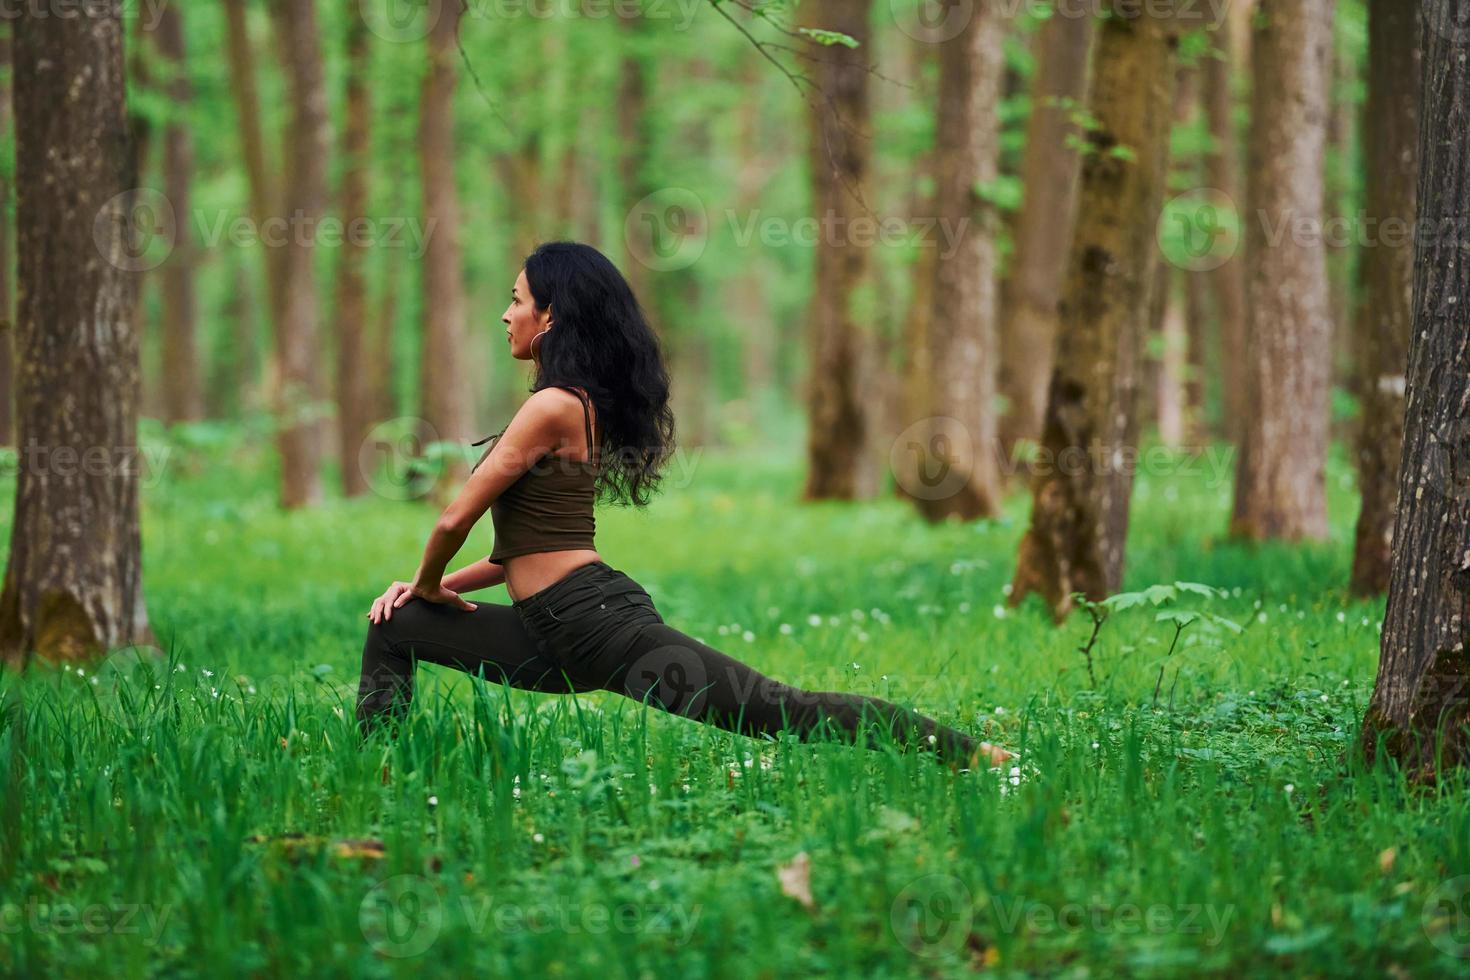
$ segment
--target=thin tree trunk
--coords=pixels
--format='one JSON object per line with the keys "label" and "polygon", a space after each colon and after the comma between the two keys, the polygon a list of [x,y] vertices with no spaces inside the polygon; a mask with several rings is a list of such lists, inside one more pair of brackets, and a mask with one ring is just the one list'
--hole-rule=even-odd
{"label": "thin tree trunk", "polygon": [[[1203,75],[1204,105],[1214,146],[1206,161],[1207,183],[1235,205],[1244,221],[1245,196],[1234,113],[1233,81],[1238,69],[1232,40],[1233,20],[1227,15],[1212,34],[1215,43],[1211,56],[1204,59]],[[1245,394],[1246,259],[1238,253],[1207,273],[1220,337],[1220,369],[1225,436],[1237,446],[1243,435],[1247,406]]]}
{"label": "thin tree trunk", "polygon": [[1253,49],[1255,84],[1252,114],[1250,212],[1246,224],[1249,300],[1247,363],[1247,424],[1237,470],[1231,535],[1248,539],[1321,539],[1327,535],[1325,468],[1327,451],[1332,324],[1324,243],[1320,235],[1295,233],[1301,221],[1321,227],[1333,0],[1261,0]]}
{"label": "thin tree trunk", "polygon": [[1414,257],[1409,232],[1415,220],[1417,203],[1420,54],[1420,24],[1414,7],[1391,0],[1369,0],[1369,91],[1363,119],[1366,162],[1366,213],[1377,233],[1373,245],[1364,250],[1359,271],[1365,299],[1357,324],[1361,414],[1357,459],[1362,503],[1357,527],[1351,585],[1354,594],[1365,596],[1383,592],[1388,588],[1397,485],[1404,420],[1404,375],[1413,311]]}
{"label": "thin tree trunk", "polygon": [[[929,348],[938,248],[920,248],[911,269],[909,296],[901,332],[903,339],[899,370],[902,377],[900,431],[895,433],[895,440],[908,425],[925,419],[930,415],[931,355]],[[890,453],[896,497],[916,502],[930,481],[920,465],[924,454],[896,442],[898,453]],[[914,161],[907,212],[912,221],[937,212],[933,190],[924,190],[934,184],[934,153],[931,146]],[[912,74],[915,102],[926,105],[934,96],[925,83],[930,74],[925,68],[934,58],[935,45],[920,39],[911,50],[915,62]]]}
{"label": "thin tree trunk", "polygon": [[[1376,683],[1362,729],[1363,747],[1372,756],[1381,737],[1389,754],[1409,770],[1431,774],[1439,762],[1462,765],[1470,759],[1464,728],[1470,720],[1466,687],[1470,671],[1470,477],[1470,428],[1463,409],[1470,395],[1470,264],[1464,261],[1465,186],[1470,185],[1470,71],[1462,38],[1452,26],[1470,23],[1470,0],[1448,0],[1425,14],[1446,19],[1421,33],[1424,63],[1417,194],[1421,228],[1433,233],[1419,235],[1414,267],[1413,322],[1409,340],[1403,452],[1399,468],[1397,524],[1392,543],[1392,565]],[[1380,10],[1375,10],[1374,36],[1389,30]]]}
{"label": "thin tree trunk", "polygon": [[[624,214],[633,214],[636,206],[651,191],[644,176],[644,167],[653,142],[648,109],[648,81],[641,41],[647,35],[647,24],[641,16],[619,17],[621,53],[616,106],[618,127],[623,138],[619,143],[618,173]],[[626,261],[621,266],[638,301],[652,321],[656,321],[655,299],[648,269],[639,250],[629,248]],[[654,322],[655,331],[662,325]]]}
{"label": "thin tree trunk", "polygon": [[1089,150],[1082,165],[1078,218],[1061,306],[1056,361],[1050,384],[1039,466],[1034,476],[1031,524],[1021,543],[1009,602],[1015,606],[1033,591],[1041,592],[1059,622],[1071,609],[1075,592],[1100,600],[1121,586],[1137,433],[1136,399],[1141,347],[1157,263],[1156,223],[1167,182],[1168,143],[1175,78],[1175,24],[1147,8],[1141,16],[1121,16],[1129,0],[1113,0],[1112,16],[1100,23],[1091,89],[1096,128],[1086,135]]}
{"label": "thin tree trunk", "polygon": [[[225,0],[227,49],[231,84],[236,106],[238,136],[249,188],[251,218],[256,229],[262,229],[267,218],[279,213],[279,190],[268,167],[265,140],[259,117],[254,48],[249,34],[245,0]],[[268,244],[263,251],[267,319],[273,336],[278,336],[286,249]],[[278,356],[274,354],[265,364],[264,401],[275,411],[279,405],[281,381]],[[260,359],[256,350],[241,354],[253,362]],[[255,340],[257,335],[252,333],[241,339]]]}
{"label": "thin tree trunk", "polygon": [[[1147,357],[1145,362],[1152,376],[1143,390],[1153,401],[1153,418],[1157,426],[1159,440],[1166,446],[1179,448],[1185,442],[1185,378],[1187,371],[1188,345],[1187,327],[1178,287],[1180,278],[1175,266],[1160,253],[1160,264],[1154,280],[1150,322],[1153,333],[1147,347],[1158,355]],[[1176,129],[1188,126],[1196,104],[1196,74],[1193,68],[1181,65],[1176,71],[1173,113],[1173,122]],[[1198,186],[1198,160],[1192,156],[1173,161],[1170,171],[1190,187]],[[1139,413],[1144,420],[1150,417],[1148,413]]]}
{"label": "thin tree trunk", "polygon": [[318,503],[322,498],[320,423],[314,397],[319,385],[320,324],[316,288],[314,239],[325,207],[329,133],[318,29],[314,0],[278,0],[277,17],[293,109],[287,142],[289,148],[284,212],[289,221],[283,260],[281,308],[275,340],[275,353],[281,382],[277,442],[282,464],[282,505],[290,509]]}
{"label": "thin tree trunk", "polygon": [[[133,289],[134,303],[130,316],[133,330],[140,346],[140,394],[138,410],[142,416],[161,419],[165,414],[160,368],[155,370],[152,361],[152,348],[162,346],[150,337],[147,320],[148,302],[156,277],[149,275],[146,260],[139,262]],[[127,74],[126,84],[136,93],[151,92],[153,81],[147,55],[152,46],[151,35],[157,23],[147,17],[134,18],[130,37],[125,39],[124,46]],[[151,210],[152,202],[144,199],[145,188],[139,186],[149,172],[148,163],[153,142],[153,125],[148,115],[136,109],[136,104],[128,110],[131,144],[130,172],[136,175],[135,185],[131,190],[132,208],[143,207]],[[142,257],[152,239],[153,231],[136,222],[129,222],[131,256]]]}
{"label": "thin tree trunk", "polygon": [[1159,441],[1166,446],[1176,448],[1185,445],[1187,429],[1185,385],[1189,341],[1187,332],[1186,313],[1177,289],[1172,288],[1176,274],[1172,264],[1158,269],[1158,274],[1164,281],[1160,286],[1162,309],[1156,410]]}
{"label": "thin tree trunk", "polygon": [[170,3],[162,8],[153,38],[170,76],[164,87],[175,115],[164,128],[163,145],[164,187],[175,214],[173,247],[161,270],[163,311],[162,386],[164,419],[168,423],[197,420],[203,416],[200,366],[197,350],[197,310],[194,274],[196,259],[193,241],[190,200],[195,158],[191,125],[187,117],[192,101],[180,5]]}
{"label": "thin tree trunk", "polygon": [[807,472],[802,499],[854,499],[858,493],[862,451],[866,443],[866,401],[860,388],[863,372],[863,335],[854,311],[854,302],[869,281],[872,250],[849,234],[854,220],[868,212],[865,206],[870,161],[868,44],[870,4],[865,0],[814,0],[801,8],[811,26],[845,33],[859,42],[857,49],[835,44],[820,51],[810,74],[820,91],[808,100],[809,154],[813,212],[823,228],[839,229],[823,233],[815,249],[812,294],[808,313],[809,373],[805,392],[808,411]]}
{"label": "thin tree trunk", "polygon": [[[6,174],[0,170],[0,445],[14,445],[15,425],[14,318],[12,280],[12,204],[11,183]],[[11,130],[11,95],[9,84],[12,56],[11,37],[8,31],[0,35],[0,143],[8,138]]]}
{"label": "thin tree trunk", "polygon": [[14,104],[17,130],[18,246],[19,470],[9,556],[0,603],[0,658],[28,662],[32,650],[47,660],[83,661],[121,644],[153,644],[143,598],[137,440],[140,349],[132,326],[135,274],[127,270],[131,241],[127,190],[133,186],[120,5],[114,1],[82,18],[26,13],[14,20]]}
{"label": "thin tree trunk", "polygon": [[995,516],[999,509],[1000,494],[995,403],[997,342],[996,209],[976,191],[993,183],[997,175],[999,130],[996,115],[1002,78],[1004,22],[999,12],[979,7],[959,33],[939,46],[940,73],[934,158],[937,218],[948,223],[955,237],[952,245],[929,244],[942,250],[936,259],[928,344],[930,385],[929,410],[918,442],[921,471],[930,477],[921,492],[911,487],[918,511],[931,521]]}
{"label": "thin tree trunk", "polygon": [[1205,381],[1207,366],[1208,283],[1204,273],[1186,270],[1183,274],[1185,293],[1185,329],[1187,349],[1184,384],[1185,437],[1191,448],[1203,448],[1210,436],[1206,415]]}
{"label": "thin tree trunk", "polygon": [[365,268],[371,252],[363,238],[350,233],[355,224],[367,221],[371,135],[370,61],[372,36],[364,17],[348,17],[345,119],[341,149],[344,164],[339,193],[340,217],[347,230],[338,256],[336,295],[336,323],[337,345],[336,386],[339,456],[343,496],[352,498],[367,492],[368,482],[359,461],[359,451],[372,423],[371,384],[365,340],[369,331]]}
{"label": "thin tree trunk", "polygon": [[[426,228],[432,229],[424,252],[423,354],[421,364],[421,394],[424,417],[439,439],[459,443],[471,438],[463,353],[466,308],[459,229],[460,221],[454,164],[453,103],[457,58],[455,41],[461,9],[451,4],[436,20],[427,38],[428,67],[421,92],[419,141],[422,196]],[[434,489],[435,500],[442,500],[462,483],[468,472],[468,461],[458,454],[449,456]]]}
{"label": "thin tree trunk", "polygon": [[1000,330],[999,388],[1007,407],[999,425],[1000,450],[1013,459],[1018,440],[1040,438],[1056,336],[1057,306],[1066,271],[1066,258],[1076,218],[1078,155],[1067,143],[1080,134],[1072,115],[1086,100],[1088,54],[1093,34],[1093,17],[1051,16],[1041,29],[1036,40],[1036,65],[1023,166],[1025,196],[1018,220],[1007,301]]}

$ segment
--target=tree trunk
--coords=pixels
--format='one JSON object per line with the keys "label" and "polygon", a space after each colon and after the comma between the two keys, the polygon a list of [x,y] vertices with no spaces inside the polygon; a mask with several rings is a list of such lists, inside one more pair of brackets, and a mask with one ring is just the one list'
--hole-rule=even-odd
{"label": "tree trunk", "polygon": [[[245,0],[225,0],[226,41],[229,57],[229,85],[235,93],[235,111],[246,178],[250,187],[250,216],[258,230],[263,227],[266,217],[278,214],[278,193],[266,165],[265,135],[260,128],[260,101],[256,94],[256,58],[245,15]],[[281,319],[281,289],[285,274],[284,248],[265,247],[266,310],[273,336],[278,336]],[[265,401],[272,408],[278,406],[281,383],[277,356],[266,362]],[[256,350],[241,349],[237,355],[254,364],[260,358]],[[252,333],[236,335],[252,344],[257,337]]]}
{"label": "tree trunk", "polygon": [[994,206],[976,191],[992,185],[997,175],[999,125],[996,117],[1003,66],[1002,48],[1004,21],[999,12],[978,8],[958,34],[940,44],[935,153],[936,216],[951,228],[952,245],[940,234],[928,247],[942,249],[936,260],[928,345],[929,408],[914,444],[921,455],[920,469],[927,477],[922,493],[912,488],[919,511],[930,521],[991,517],[999,512],[1000,493],[995,402],[997,342],[996,217]]}
{"label": "tree trunk", "polygon": [[170,3],[162,8],[154,35],[156,45],[169,71],[169,78],[164,87],[174,115],[164,129],[163,150],[164,187],[175,214],[173,247],[161,270],[163,313],[162,385],[164,422],[197,421],[203,414],[200,365],[197,350],[197,310],[194,273],[196,258],[193,243],[190,197],[195,155],[188,115],[192,100],[180,5]]}
{"label": "tree trunk", "polygon": [[[11,278],[13,257],[12,240],[11,182],[5,172],[0,171],[0,445],[14,445],[15,425],[15,395],[13,294]],[[11,94],[9,84],[11,72],[11,37],[8,31],[0,35],[0,143],[9,138],[11,127]]]}
{"label": "tree trunk", "polygon": [[1325,467],[1327,453],[1332,319],[1328,296],[1325,248],[1320,232],[1323,212],[1323,162],[1327,125],[1333,0],[1261,0],[1253,49],[1255,79],[1252,112],[1250,210],[1245,229],[1249,292],[1247,364],[1248,412],[1236,477],[1231,535],[1248,539],[1321,539],[1327,535]]}
{"label": "tree trunk", "polygon": [[[421,91],[419,141],[422,196],[426,228],[432,228],[424,253],[423,353],[421,363],[421,392],[423,416],[438,439],[463,444],[471,435],[464,367],[465,300],[459,228],[460,219],[454,167],[453,96],[456,79],[456,38],[461,8],[450,4],[436,20],[427,39],[428,66]],[[468,461],[460,454],[449,455],[435,485],[434,499],[448,503],[446,498],[468,475]]]}
{"label": "tree trunk", "polygon": [[32,651],[49,660],[83,661],[122,644],[153,643],[143,598],[137,440],[139,349],[132,323],[135,275],[127,270],[131,240],[127,191],[135,184],[125,94],[122,20],[116,1],[81,18],[25,13],[14,20],[14,103],[17,133],[19,302],[17,330],[19,470],[9,557],[0,602],[0,657],[27,662]]}
{"label": "tree trunk", "polygon": [[[648,113],[648,81],[641,41],[647,34],[647,25],[641,16],[618,17],[621,51],[616,107],[618,128],[623,137],[619,144],[618,171],[624,214],[632,214],[636,206],[650,191],[643,171],[653,142]],[[630,248],[621,267],[638,301],[651,321],[656,320],[653,293],[648,268],[642,260],[642,253]],[[656,331],[662,324],[653,324]]]}
{"label": "tree trunk", "polygon": [[1420,28],[1415,7],[1388,0],[1370,0],[1368,94],[1363,121],[1366,164],[1366,214],[1376,232],[1373,245],[1364,250],[1359,271],[1365,300],[1357,323],[1361,416],[1357,458],[1362,503],[1357,527],[1351,585],[1354,594],[1365,596],[1381,593],[1388,588],[1397,484],[1404,425],[1404,373],[1413,311],[1414,257],[1409,232],[1415,220],[1418,171]]}
{"label": "tree trunk", "polygon": [[[1243,222],[1245,198],[1234,112],[1233,82],[1238,68],[1232,40],[1233,22],[1230,16],[1221,19],[1218,29],[1212,33],[1214,46],[1211,56],[1204,59],[1203,73],[1204,105],[1214,146],[1206,161],[1207,183],[1235,205]],[[1245,397],[1246,259],[1238,253],[1208,273],[1220,343],[1220,370],[1225,437],[1237,446],[1243,435],[1247,406]]]}
{"label": "tree trunk", "polygon": [[318,503],[322,498],[320,418],[313,394],[318,390],[320,330],[315,271],[315,241],[326,200],[326,165],[329,135],[318,28],[314,0],[277,0],[283,56],[289,68],[288,87],[293,107],[287,142],[289,148],[284,213],[287,223],[283,253],[281,310],[275,337],[275,351],[280,381],[277,442],[282,464],[282,505],[291,509]]}
{"label": "tree trunk", "polygon": [[805,395],[808,409],[807,472],[802,499],[855,499],[866,438],[866,402],[861,390],[864,336],[853,307],[870,280],[871,249],[850,233],[855,220],[868,214],[866,191],[870,164],[868,42],[870,4],[865,0],[812,0],[801,8],[810,26],[846,33],[858,42],[857,49],[835,44],[821,50],[810,74],[820,91],[808,95],[809,159],[813,211],[822,229],[813,256],[814,272],[808,317],[809,371]]}
{"label": "tree trunk", "polygon": [[[139,262],[133,287],[134,305],[131,314],[132,328],[140,347],[140,382],[139,414],[151,418],[162,418],[165,413],[161,381],[154,378],[162,371],[145,370],[144,366],[152,367],[152,348],[161,345],[151,340],[147,322],[148,302],[156,277],[148,274],[148,261]],[[128,108],[132,158],[128,165],[135,176],[131,193],[130,214],[140,207],[151,209],[154,203],[145,198],[146,189],[140,186],[149,171],[148,163],[153,142],[153,124],[148,114],[139,108],[144,98],[135,98]],[[124,39],[126,70],[125,87],[138,96],[154,95],[148,55],[157,21],[143,17],[132,18],[131,36]],[[138,221],[130,221],[128,227],[132,236],[130,256],[143,256],[155,232]]]}
{"label": "tree trunk", "polygon": [[1156,273],[1162,280],[1157,287],[1163,308],[1160,323],[1160,354],[1158,363],[1156,409],[1159,441],[1165,446],[1176,448],[1184,446],[1187,438],[1186,391],[1189,340],[1185,309],[1177,290],[1171,287],[1176,276],[1174,266],[1165,264]]}
{"label": "tree trunk", "polygon": [[348,17],[344,125],[341,148],[343,167],[339,197],[340,217],[347,231],[338,258],[336,293],[336,323],[337,345],[336,385],[339,461],[344,497],[356,497],[366,492],[369,485],[359,461],[359,451],[372,424],[371,381],[365,342],[369,332],[365,268],[371,251],[362,238],[351,233],[355,224],[367,222],[371,135],[370,60],[372,36],[364,17]]}
{"label": "tree trunk", "polygon": [[[1144,348],[1151,353],[1144,359],[1150,381],[1142,390],[1143,397],[1152,399],[1152,413],[1139,412],[1141,424],[1151,417],[1156,424],[1160,443],[1176,449],[1185,443],[1185,393],[1188,353],[1188,330],[1178,288],[1180,276],[1176,275],[1176,266],[1161,253],[1152,288],[1150,324],[1152,332]],[[1193,68],[1181,65],[1176,71],[1172,124],[1177,129],[1189,126],[1196,102],[1196,74]],[[1172,161],[1170,172],[1190,188],[1199,186],[1198,160],[1191,156]]]}
{"label": "tree trunk", "polygon": [[1185,437],[1191,448],[1202,449],[1210,438],[1206,415],[1205,381],[1208,363],[1207,344],[1207,325],[1209,317],[1207,297],[1207,283],[1204,272],[1185,271],[1183,275],[1185,292],[1186,343],[1187,347],[1184,388]]}
{"label": "tree trunk", "polygon": [[[1398,487],[1399,510],[1392,545],[1391,574],[1375,689],[1362,727],[1363,747],[1372,756],[1381,736],[1387,750],[1405,768],[1431,774],[1439,762],[1464,764],[1470,757],[1464,731],[1470,716],[1465,684],[1470,675],[1470,559],[1470,427],[1463,408],[1470,397],[1470,302],[1470,263],[1463,262],[1464,189],[1470,182],[1470,145],[1464,120],[1470,115],[1470,65],[1454,25],[1470,24],[1470,0],[1448,0],[1425,14],[1447,18],[1435,28],[1422,31],[1424,78],[1417,196],[1422,234],[1418,237],[1408,358],[1404,440]],[[1374,3],[1374,43],[1390,29]]]}
{"label": "tree trunk", "polygon": [[1066,272],[1066,258],[1075,222],[1079,157],[1066,141],[1081,134],[1072,119],[1074,109],[1086,104],[1088,55],[1093,33],[1093,17],[1052,16],[1041,28],[1036,41],[1036,67],[1027,129],[1023,171],[1025,194],[1018,220],[1010,284],[1000,332],[999,388],[1007,405],[999,426],[1001,452],[1014,459],[1017,441],[1040,438],[1055,343],[1058,299]]}
{"label": "tree trunk", "polygon": [[1042,594],[1059,622],[1071,609],[1076,591],[1098,600],[1116,591],[1121,584],[1137,434],[1136,398],[1141,348],[1158,261],[1156,224],[1165,193],[1177,39],[1173,18],[1149,8],[1140,16],[1122,16],[1130,0],[1112,0],[1113,16],[1100,22],[1091,89],[1096,128],[1086,134],[1088,149],[1082,164],[1078,217],[1061,305],[1056,359],[1049,388],[1040,459],[1034,476],[1031,524],[1020,544],[1017,568],[1009,600],[1015,606],[1034,590]]}

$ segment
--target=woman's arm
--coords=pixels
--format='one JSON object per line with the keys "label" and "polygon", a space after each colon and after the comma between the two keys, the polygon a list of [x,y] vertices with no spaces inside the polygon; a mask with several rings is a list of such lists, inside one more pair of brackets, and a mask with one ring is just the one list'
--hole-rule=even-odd
{"label": "woman's arm", "polygon": [[505,570],[503,565],[486,559],[474,563],[445,576],[442,581],[445,588],[461,594],[488,588],[501,584],[505,581]]}
{"label": "woman's arm", "polygon": [[533,394],[520,408],[491,452],[470,475],[464,487],[441,515],[429,537],[421,563],[412,582],[413,594],[423,596],[440,594],[445,569],[468,537],[473,526],[503,491],[517,480],[543,456],[560,448],[568,428],[568,401],[575,397],[559,389],[547,388]]}

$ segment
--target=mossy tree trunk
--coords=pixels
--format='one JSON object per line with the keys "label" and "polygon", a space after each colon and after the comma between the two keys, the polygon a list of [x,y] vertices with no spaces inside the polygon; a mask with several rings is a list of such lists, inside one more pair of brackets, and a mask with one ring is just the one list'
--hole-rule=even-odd
{"label": "mossy tree trunk", "polygon": [[0,658],[23,662],[33,651],[48,660],[84,661],[120,645],[152,643],[142,586],[137,415],[140,381],[138,338],[132,320],[136,281],[128,191],[136,183],[125,95],[122,17],[115,1],[85,17],[23,13],[13,24],[19,300],[16,332],[19,471],[9,555],[0,603]]}
{"label": "mossy tree trunk", "polygon": [[1115,0],[1113,15],[1099,22],[1091,91],[1093,129],[1086,134],[1087,149],[1082,166],[1077,226],[1071,246],[1038,463],[1033,476],[1033,506],[1029,529],[1021,541],[1010,601],[1014,606],[1033,591],[1042,594],[1059,622],[1072,609],[1074,592],[1101,599],[1121,585],[1137,431],[1136,399],[1142,343],[1147,327],[1152,286],[1159,260],[1155,229],[1165,190],[1175,78],[1176,24],[1170,10],[1150,6],[1139,17],[1128,0]]}

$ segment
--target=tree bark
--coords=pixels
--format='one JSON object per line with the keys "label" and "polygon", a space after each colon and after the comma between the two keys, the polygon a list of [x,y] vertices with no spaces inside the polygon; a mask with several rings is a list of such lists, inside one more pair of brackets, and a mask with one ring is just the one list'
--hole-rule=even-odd
{"label": "tree bark", "polygon": [[[249,187],[251,216],[257,229],[261,229],[267,218],[280,213],[279,191],[267,161],[267,152],[259,115],[254,48],[250,36],[244,0],[224,0],[227,23],[227,47],[232,91],[235,97],[240,148]],[[269,321],[274,331],[279,320],[286,249],[266,246],[264,253]],[[274,405],[279,384],[277,365],[273,363],[268,366],[271,376],[267,381],[267,398]]]}
{"label": "tree bark", "polygon": [[997,176],[999,128],[996,115],[1003,72],[1002,48],[1004,21],[998,10],[977,7],[961,31],[938,46],[940,71],[935,133],[936,217],[952,229],[952,245],[941,235],[927,245],[937,250],[928,346],[929,399],[922,432],[914,443],[921,455],[921,470],[933,478],[914,499],[919,512],[932,521],[989,517],[998,513],[1000,498],[996,409],[997,333],[996,208],[976,191],[992,184]]}
{"label": "tree bark", "polygon": [[180,5],[170,3],[162,8],[154,35],[155,44],[170,74],[164,88],[171,105],[170,121],[164,126],[163,151],[164,187],[175,214],[173,247],[161,271],[163,308],[162,386],[164,421],[169,423],[198,420],[203,414],[200,365],[197,350],[197,310],[194,274],[196,259],[193,242],[190,197],[195,158],[192,130],[187,117],[192,101]]}
{"label": "tree bark", "polygon": [[1082,164],[1078,217],[1061,305],[1056,359],[1051,378],[1039,464],[1034,476],[1031,524],[1021,542],[1009,602],[1015,606],[1033,591],[1040,592],[1060,622],[1072,608],[1074,592],[1097,600],[1117,591],[1121,583],[1137,435],[1136,399],[1141,348],[1158,261],[1156,225],[1167,180],[1168,142],[1175,77],[1176,26],[1168,11],[1145,7],[1140,16],[1122,16],[1129,0],[1113,0],[1113,16],[1100,22],[1091,89],[1092,113],[1097,126],[1086,135],[1088,149]]}
{"label": "tree bark", "polygon": [[843,32],[858,41],[857,49],[835,44],[820,51],[810,76],[820,90],[808,96],[809,157],[813,212],[822,228],[814,254],[814,273],[808,317],[809,373],[805,393],[808,411],[807,470],[802,499],[853,499],[858,495],[862,451],[866,441],[866,404],[861,388],[865,341],[853,305],[870,280],[871,250],[851,234],[854,220],[869,213],[865,203],[870,162],[868,45],[870,4],[865,0],[813,0],[801,7],[812,27]]}
{"label": "tree bark", "polygon": [[80,18],[27,13],[14,20],[14,100],[17,134],[19,301],[17,329],[19,471],[9,556],[0,601],[0,657],[27,662],[32,651],[49,660],[81,661],[120,645],[154,642],[143,603],[137,438],[140,348],[132,326],[135,274],[127,271],[131,240],[128,205],[135,178],[125,97],[122,18],[116,0]]}
{"label": "tree bark", "polygon": [[[471,438],[463,355],[465,302],[459,228],[460,220],[454,168],[453,97],[456,80],[456,39],[461,9],[452,3],[441,12],[427,38],[428,67],[421,92],[419,141],[423,207],[428,235],[424,256],[424,304],[421,391],[423,415],[439,439],[459,443]],[[441,499],[467,477],[469,463],[459,454],[449,455],[434,488],[435,499]]]}
{"label": "tree bark", "polygon": [[365,344],[369,331],[366,266],[371,250],[362,237],[351,233],[354,226],[367,221],[371,135],[370,60],[372,36],[364,16],[348,17],[345,95],[345,120],[341,148],[343,167],[339,196],[340,217],[347,231],[338,256],[336,292],[336,324],[337,346],[336,385],[339,461],[344,497],[360,496],[368,490],[368,481],[360,465],[359,450],[372,424],[371,376]]}
{"label": "tree bark", "polygon": [[[12,238],[11,182],[5,173],[0,172],[0,445],[14,445],[15,425],[14,316],[13,308],[14,302],[11,276],[13,259]],[[12,52],[10,32],[0,33],[0,141],[6,139],[11,129],[11,94],[8,80],[11,74]]]}
{"label": "tree bark", "polygon": [[1388,588],[1404,419],[1404,375],[1413,311],[1414,254],[1407,230],[1413,227],[1417,208],[1420,53],[1420,26],[1415,7],[1388,0],[1370,0],[1368,90],[1363,119],[1366,166],[1366,212],[1374,243],[1362,252],[1359,273],[1365,299],[1357,323],[1361,416],[1357,455],[1361,507],[1357,526],[1351,584],[1354,595],[1378,595]]}
{"label": "tree bark", "polygon": [[[1440,764],[1465,764],[1470,758],[1464,727],[1470,720],[1466,683],[1470,676],[1470,655],[1465,651],[1470,620],[1470,425],[1465,409],[1470,393],[1470,264],[1463,261],[1467,209],[1464,189],[1470,181],[1470,71],[1459,26],[1470,22],[1470,0],[1448,0],[1431,11],[1445,20],[1421,33],[1424,64],[1417,195],[1420,218],[1414,270],[1413,323],[1409,338],[1404,441],[1398,481],[1399,510],[1392,545],[1392,565],[1376,683],[1362,729],[1363,747],[1371,757],[1379,742],[1405,769],[1430,776]],[[1388,30],[1379,19],[1373,31]]]}
{"label": "tree bark", "polygon": [[280,380],[277,443],[282,465],[282,504],[286,509],[314,505],[322,499],[320,418],[313,394],[319,389],[320,326],[315,273],[315,242],[326,201],[326,164],[329,135],[320,45],[314,0],[277,0],[277,20],[285,61],[289,68],[288,86],[293,107],[287,142],[288,158],[284,214],[287,230],[284,234],[281,307],[276,329],[275,352]]}
{"label": "tree bark", "polygon": [[1248,539],[1322,539],[1327,533],[1325,466],[1327,453],[1332,319],[1328,295],[1326,256],[1321,232],[1333,0],[1261,0],[1253,51],[1255,77],[1250,146],[1250,211],[1245,229],[1249,292],[1247,364],[1248,412],[1237,470],[1231,535]]}
{"label": "tree bark", "polygon": [[[1235,125],[1233,84],[1238,68],[1232,34],[1234,27],[1232,17],[1226,16],[1212,34],[1214,43],[1210,56],[1204,59],[1203,73],[1204,105],[1214,146],[1206,161],[1206,181],[1234,204],[1244,220],[1245,191],[1241,173],[1239,143]],[[1220,369],[1225,436],[1237,446],[1243,435],[1247,406],[1245,395],[1246,259],[1238,253],[1207,273],[1220,340]]]}
{"label": "tree bark", "polygon": [[1025,194],[1018,220],[1009,289],[1000,332],[999,388],[1007,406],[999,424],[1000,447],[1008,459],[1014,458],[1018,440],[1040,438],[1056,334],[1057,306],[1066,271],[1066,257],[1076,219],[1077,179],[1081,160],[1067,140],[1082,135],[1072,120],[1073,111],[1086,103],[1088,57],[1094,30],[1092,17],[1054,15],[1043,25],[1036,39],[1036,67],[1022,168]]}

